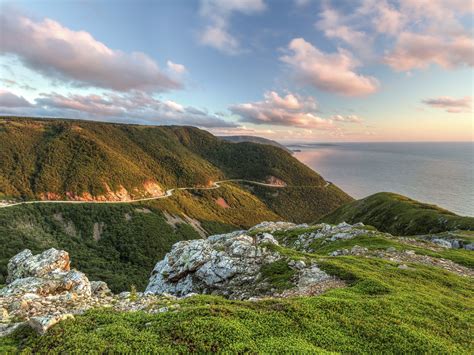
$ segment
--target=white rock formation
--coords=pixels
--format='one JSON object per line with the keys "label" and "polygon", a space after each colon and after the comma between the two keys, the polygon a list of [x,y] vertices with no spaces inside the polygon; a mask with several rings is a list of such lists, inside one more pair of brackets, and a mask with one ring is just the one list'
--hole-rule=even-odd
{"label": "white rock formation", "polygon": [[252,228],[248,232],[240,231],[224,234],[211,236],[205,239],[177,242],[163,260],[157,263],[153,271],[145,293],[162,294],[167,293],[177,296],[184,296],[191,293],[218,294],[235,299],[243,299],[273,295],[277,295],[277,291],[265,279],[261,271],[261,267],[283,259],[291,269],[295,270],[294,279],[290,280],[296,287],[306,287],[311,283],[316,283],[331,278],[314,264],[306,265],[305,261],[293,261],[288,259],[275,250],[280,244],[270,232],[309,227],[305,225],[297,225],[285,222],[264,222]]}
{"label": "white rock formation", "polygon": [[7,283],[6,287],[0,289],[0,296],[21,295],[29,293],[41,295],[52,295],[64,292],[72,292],[78,294],[87,295],[91,295],[91,286],[87,277],[82,273],[76,270],[70,270],[70,264],[68,252],[57,250],[52,248],[34,256],[30,250],[26,249],[15,256],[8,262],[8,270]]}
{"label": "white rock formation", "polygon": [[265,233],[254,236],[248,236],[245,232],[240,231],[232,233],[212,236],[206,239],[177,242],[163,260],[157,263],[152,273],[149,284],[145,292],[157,294],[168,293],[179,296],[191,293],[209,293],[225,295],[234,298],[242,298],[249,292],[248,287],[258,278],[261,265],[276,261],[281,258],[280,254],[267,247],[268,244],[279,245],[272,235]]}

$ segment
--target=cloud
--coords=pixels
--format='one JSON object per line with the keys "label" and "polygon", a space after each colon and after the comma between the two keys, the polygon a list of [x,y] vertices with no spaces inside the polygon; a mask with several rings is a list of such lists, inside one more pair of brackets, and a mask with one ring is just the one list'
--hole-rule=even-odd
{"label": "cloud", "polygon": [[158,65],[152,58],[141,52],[125,53],[121,51],[111,49],[101,42],[97,40],[88,32],[71,30],[50,19],[36,21],[19,14],[2,11],[0,18],[2,33],[0,37],[0,54],[12,54],[18,57],[27,67],[40,72],[46,76],[68,82],[78,86],[97,87],[121,91],[140,90],[150,92],[159,92],[181,88],[182,84],[161,71]]}
{"label": "cloud", "polygon": [[230,18],[234,12],[249,15],[259,13],[265,10],[266,6],[263,0],[201,0],[200,11],[200,15],[206,19],[209,23],[199,34],[199,42],[203,45],[209,46],[214,48],[225,54],[232,55],[238,54],[242,51],[240,42],[235,36],[231,34],[229,29],[230,25]]}
{"label": "cloud", "polygon": [[311,85],[321,90],[349,96],[354,96],[367,95],[376,92],[379,86],[378,80],[371,76],[365,76],[355,73],[354,69],[359,66],[358,62],[355,60],[349,51],[340,48],[337,53],[324,53],[302,38],[296,38],[291,41],[288,47],[289,54],[285,55],[280,58],[283,62],[287,63],[295,72],[298,79],[303,83]]}
{"label": "cloud", "polygon": [[187,71],[186,67],[184,65],[175,63],[168,59],[167,64],[168,69],[175,73],[180,74],[186,73]]}
{"label": "cloud", "polygon": [[21,108],[17,103],[16,107],[9,101],[4,102],[0,93],[0,113],[9,114],[87,119],[105,121],[150,124],[158,124],[191,125],[206,128],[228,127],[226,128],[237,127],[233,123],[194,107],[182,105],[172,100],[161,101],[145,93],[136,91],[128,93],[111,93],[83,95],[79,94],[64,95],[56,93],[42,93],[35,101],[34,105],[30,104]]}
{"label": "cloud", "polygon": [[15,108],[20,108],[31,107],[32,105],[26,99],[21,96],[18,96],[11,92],[3,89],[0,89],[0,107]]}
{"label": "cloud", "polygon": [[[361,0],[357,5],[350,7],[350,11],[343,12],[332,7],[330,2],[325,3],[324,8],[316,25],[328,38],[338,40],[338,44],[350,47],[356,51],[362,58],[370,59],[374,58],[373,51],[377,52],[376,56],[396,71],[405,71],[425,68],[433,64],[449,69],[465,66],[474,66],[474,41],[472,37],[472,29],[468,24],[473,22],[467,20],[467,16],[472,16],[474,9],[471,0],[399,0],[395,1],[379,0]],[[378,48],[373,47],[376,42]]]}
{"label": "cloud", "polygon": [[358,51],[365,56],[371,55],[372,39],[364,31],[358,30],[356,28],[349,24],[351,18],[347,16],[343,16],[338,11],[326,6],[320,14],[320,19],[315,23],[316,28],[322,30],[324,34],[327,38],[340,40]]}
{"label": "cloud", "polygon": [[432,64],[436,64],[444,68],[449,69],[465,65],[472,67],[474,64],[474,41],[471,37],[462,35],[453,37],[448,40],[436,35],[428,35],[405,32],[399,36],[396,44],[394,50],[385,57],[385,61],[394,69],[398,71],[407,71],[413,69],[425,68]]}
{"label": "cloud", "polygon": [[317,115],[317,105],[315,101],[312,97],[302,97],[298,95],[289,93],[284,97],[273,91],[264,93],[264,100],[250,103],[239,104],[230,106],[229,109],[232,113],[240,117],[240,121],[261,125],[259,124],[282,126],[289,126],[301,128],[328,129],[334,128],[332,120],[322,118]]}
{"label": "cloud", "polygon": [[361,118],[356,115],[344,115],[346,116],[340,115],[335,115],[330,118],[333,120],[333,121],[345,123],[362,123],[363,121]]}
{"label": "cloud", "polygon": [[432,98],[422,100],[423,103],[432,107],[436,108],[443,109],[447,112],[452,113],[472,112],[472,107],[473,97],[467,96],[457,99],[452,97],[446,96],[442,96],[444,97]]}

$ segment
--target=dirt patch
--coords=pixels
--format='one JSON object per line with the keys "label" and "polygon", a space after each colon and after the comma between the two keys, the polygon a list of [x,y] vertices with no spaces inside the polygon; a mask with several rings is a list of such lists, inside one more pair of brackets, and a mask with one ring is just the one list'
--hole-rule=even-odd
{"label": "dirt patch", "polygon": [[103,232],[105,224],[102,222],[95,222],[93,226],[93,238],[95,241],[99,241]]}
{"label": "dirt patch", "polygon": [[66,221],[61,213],[57,213],[53,215],[53,219],[59,224],[67,235],[73,237],[77,236],[77,232],[75,226],[72,221]]}
{"label": "dirt patch", "polygon": [[178,216],[169,214],[168,212],[164,211],[163,210],[163,214],[166,219],[166,223],[173,227],[174,228],[176,228],[177,224],[184,223],[186,222]]}
{"label": "dirt patch", "polygon": [[151,181],[148,181],[144,183],[143,186],[146,192],[153,197],[158,197],[163,195],[163,191],[160,185],[155,182]]}
{"label": "dirt patch", "polygon": [[201,225],[199,221],[190,217],[186,215],[183,215],[184,218],[186,222],[187,223],[192,226],[201,237],[204,238],[206,237],[208,233]]}
{"label": "dirt patch", "polygon": [[152,211],[150,209],[146,208],[135,208],[135,212],[149,214],[147,213],[152,213]]}
{"label": "dirt patch", "polygon": [[163,210],[163,214],[166,219],[166,222],[174,228],[179,224],[185,223],[190,225],[202,238],[206,237],[208,233],[201,225],[199,221],[188,216],[184,214],[182,217],[170,214],[168,212],[164,211]]}
{"label": "dirt patch", "polygon": [[282,186],[282,187],[287,186],[286,182],[274,176],[268,176],[266,180],[267,185],[268,184]]}
{"label": "dirt patch", "polygon": [[218,205],[223,208],[228,209],[226,208],[230,208],[230,207],[227,203],[224,198],[220,197],[215,200],[217,204]]}

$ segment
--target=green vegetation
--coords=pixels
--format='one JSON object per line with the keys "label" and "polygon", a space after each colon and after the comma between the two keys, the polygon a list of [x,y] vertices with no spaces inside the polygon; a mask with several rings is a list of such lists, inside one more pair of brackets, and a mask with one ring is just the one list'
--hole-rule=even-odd
{"label": "green vegetation", "polygon": [[314,216],[323,215],[328,211],[332,211],[342,204],[351,201],[344,192],[332,184],[326,187],[313,187],[309,186],[295,187],[289,187],[278,189],[261,186],[252,186],[243,184],[246,188],[257,196],[270,208],[278,214],[285,217],[284,220],[288,220],[297,223],[302,223],[315,220]]}
{"label": "green vegetation", "polygon": [[291,279],[295,274],[295,270],[290,268],[287,261],[282,259],[269,264],[263,265],[261,269],[262,275],[262,279],[269,282],[272,287],[279,291],[290,288],[292,286]]}
{"label": "green vegetation", "polygon": [[224,140],[227,141],[235,143],[248,142],[263,144],[265,144],[275,146],[287,151],[287,152],[292,153],[290,149],[289,149],[285,146],[273,140],[268,139],[266,138],[254,136],[247,136],[243,135],[245,136],[219,136],[219,138]]}
{"label": "green vegetation", "polygon": [[474,217],[463,217],[433,205],[425,204],[394,193],[386,193],[384,192],[375,194],[363,199],[346,204],[320,219],[321,222],[333,223],[333,224],[342,222],[353,223],[361,222],[375,227],[379,230],[396,235],[411,235],[433,233],[455,230],[474,230]]}
{"label": "green vegetation", "polygon": [[[28,199],[37,198],[49,192],[63,198],[69,194],[73,196],[83,196],[87,194],[97,197],[124,188],[134,197],[146,195],[144,184],[148,182],[157,183],[163,188],[208,185],[210,181],[234,178],[264,181],[273,176],[293,185],[323,186],[325,182],[323,178],[281,148],[254,143],[231,143],[220,139],[205,131],[192,127],[166,126],[142,126],[70,120],[55,120],[2,117],[0,121],[0,195]],[[341,192],[346,200],[350,198]]]}
{"label": "green vegetation", "polygon": [[400,270],[395,263],[373,258],[335,257],[319,261],[325,270],[347,281],[350,287],[331,290],[321,296],[284,299],[271,299],[258,302],[230,301],[220,297],[199,296],[177,301],[180,306],[176,311],[154,314],[139,312],[115,312],[105,309],[91,310],[73,320],[67,320],[51,328],[45,336],[39,336],[26,327],[0,340],[0,352],[13,352],[18,351],[48,353],[127,352],[183,353],[232,352],[268,353],[277,352],[304,353],[472,353],[473,348],[472,333],[474,302],[474,288],[471,280],[436,268],[412,264],[408,270]]}
{"label": "green vegetation", "polygon": [[[36,253],[52,247],[69,251],[72,261],[72,266],[84,272],[93,280],[105,280],[114,292],[130,290],[130,283],[135,283],[139,290],[143,290],[148,282],[149,275],[154,266],[170,249],[173,244],[181,240],[201,238],[203,232],[214,234],[242,228],[247,228],[264,220],[275,220],[282,219],[271,211],[257,198],[231,184],[226,184],[220,189],[212,190],[182,191],[170,198],[143,203],[125,204],[45,204],[17,206],[0,210],[0,284],[4,283],[7,272],[6,268],[9,258],[27,247]],[[222,208],[215,201],[219,197],[224,198],[231,208]],[[168,221],[165,214],[172,218],[174,222]]]}

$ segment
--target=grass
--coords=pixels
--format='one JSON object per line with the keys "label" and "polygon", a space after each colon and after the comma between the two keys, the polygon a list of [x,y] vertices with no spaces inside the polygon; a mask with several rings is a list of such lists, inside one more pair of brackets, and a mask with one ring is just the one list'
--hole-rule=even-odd
{"label": "grass", "polygon": [[342,206],[320,219],[321,222],[336,224],[344,221],[351,224],[361,222],[376,227],[378,230],[396,235],[415,235],[433,233],[456,230],[474,230],[474,218],[460,216],[436,206],[422,203],[397,194],[384,192],[378,193],[357,201],[352,202]]}
{"label": "grass", "polygon": [[295,274],[295,270],[289,267],[287,260],[282,259],[268,264],[263,265],[261,269],[262,277],[262,281],[266,281],[277,291],[281,291],[292,287],[291,280]]}
{"label": "grass", "polygon": [[0,351],[49,352],[133,352],[180,353],[197,352],[304,353],[336,352],[341,353],[446,353],[453,354],[472,353],[473,348],[472,337],[474,290],[471,280],[435,268],[419,265],[411,265],[409,270],[398,269],[396,264],[378,259],[347,257],[336,257],[320,262],[323,269],[348,281],[351,287],[330,290],[322,296],[285,299],[273,299],[259,302],[233,301],[211,296],[200,296],[178,301],[180,307],[177,311],[157,314],[148,314],[141,312],[121,313],[103,309],[91,310],[73,320],[63,322],[51,329],[46,336],[40,337],[28,329],[21,329],[11,336],[0,340]]}

